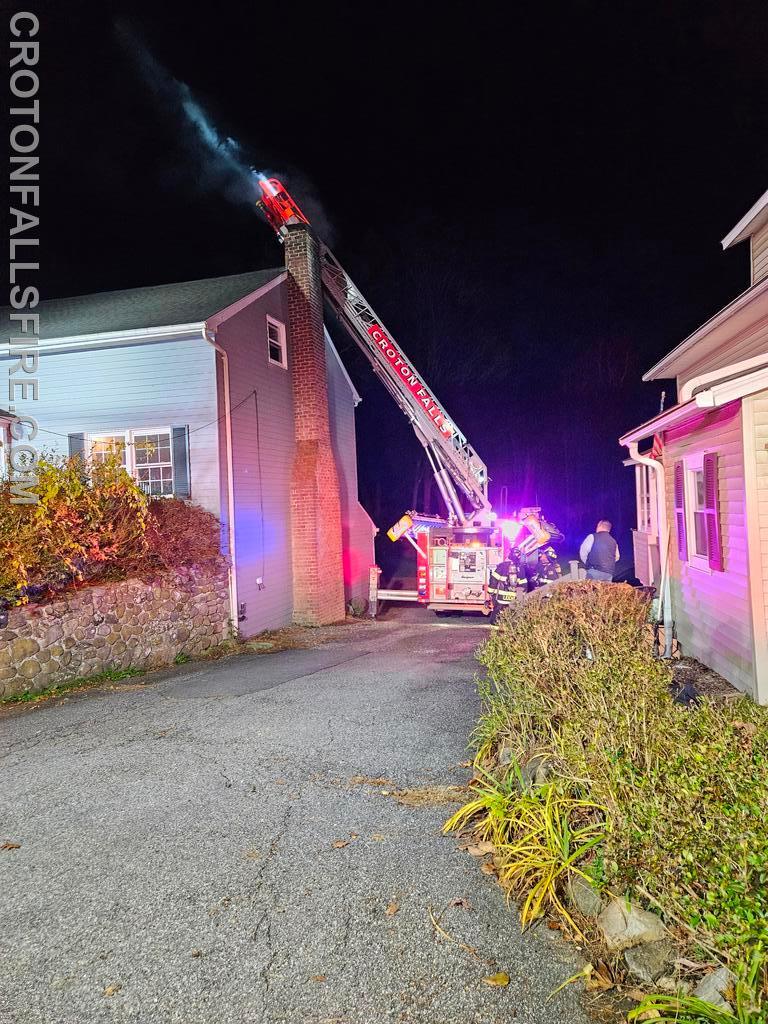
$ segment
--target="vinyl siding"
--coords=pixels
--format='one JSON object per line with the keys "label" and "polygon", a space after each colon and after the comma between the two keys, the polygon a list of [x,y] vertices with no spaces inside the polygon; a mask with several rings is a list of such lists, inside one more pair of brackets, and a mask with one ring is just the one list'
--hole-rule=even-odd
{"label": "vinyl siding", "polygon": [[750,239],[751,255],[752,277],[752,285],[768,277],[768,221],[764,226],[755,233]]}
{"label": "vinyl siding", "polygon": [[369,588],[369,569],[375,562],[373,537],[376,529],[358,499],[357,464],[354,399],[349,383],[327,336],[326,337],[326,359],[328,371],[329,408],[332,443],[340,482],[345,596],[348,603],[351,599],[367,600]]}
{"label": "vinyl siding", "polygon": [[20,403],[23,409],[36,417],[41,429],[36,442],[38,449],[61,455],[68,455],[68,434],[73,433],[94,433],[159,426],[189,425],[192,499],[219,516],[218,432],[213,349],[202,339],[104,348],[90,348],[74,352],[56,353],[41,351],[39,373],[39,397],[38,401]]}
{"label": "vinyl siding", "polygon": [[[682,653],[695,657],[716,670],[742,691],[754,694],[753,644],[745,514],[745,488],[740,403],[733,403],[710,415],[692,431],[667,431],[664,441],[664,458],[668,522],[672,525],[670,541],[670,577],[673,613]],[[724,560],[724,572],[710,572],[679,561],[673,502],[673,474],[676,461],[707,451],[718,452],[718,470],[721,538]],[[764,538],[768,550],[768,524],[766,520]],[[689,529],[689,552],[693,548]]]}
{"label": "vinyl siding", "polygon": [[644,586],[658,585],[660,576],[659,553],[657,538],[639,530],[632,530],[635,575]]}
{"label": "vinyl siding", "polygon": [[[237,624],[243,636],[252,636],[260,631],[286,625],[293,617],[291,553],[290,484],[294,446],[293,403],[289,370],[268,362],[266,314],[287,325],[287,310],[284,285],[277,285],[220,325],[216,337],[229,359],[232,420],[234,494],[236,513],[235,526],[238,602],[246,605],[246,617]],[[221,515],[226,522],[227,510],[224,502]],[[219,359],[219,388],[221,393],[221,363]],[[226,436],[222,429],[222,447]],[[264,582],[259,590],[258,578]],[[290,338],[288,356],[290,366]]]}
{"label": "vinyl siding", "polygon": [[754,649],[757,696],[761,703],[768,703],[768,392],[763,392],[743,400],[745,467],[748,501],[747,505],[752,607],[754,619]]}
{"label": "vinyl siding", "polygon": [[698,375],[756,356],[764,354],[768,355],[768,323],[758,320],[752,326],[729,340],[706,357],[693,363],[677,380],[678,392],[685,382]]}

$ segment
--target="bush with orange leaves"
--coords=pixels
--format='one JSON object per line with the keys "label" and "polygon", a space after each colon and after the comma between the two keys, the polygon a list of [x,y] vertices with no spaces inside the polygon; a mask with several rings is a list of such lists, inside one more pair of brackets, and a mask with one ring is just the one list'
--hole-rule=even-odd
{"label": "bush with orange leaves", "polygon": [[172,498],[150,501],[123,467],[116,453],[101,462],[84,461],[78,456],[68,458],[46,457],[37,462],[36,504],[12,504],[9,481],[0,482],[0,604],[13,605],[46,598],[67,587],[166,571],[184,565],[200,564],[219,557],[219,525],[214,516],[200,508]]}
{"label": "bush with orange leaves", "polygon": [[79,457],[65,458],[43,457],[36,466],[37,483],[34,488],[38,498],[35,504],[13,504],[9,484],[6,480],[0,490],[0,598],[11,604],[24,603],[31,598],[46,596],[78,581],[123,575],[146,557],[147,498],[122,466],[117,456],[111,456],[100,463],[84,463]]}

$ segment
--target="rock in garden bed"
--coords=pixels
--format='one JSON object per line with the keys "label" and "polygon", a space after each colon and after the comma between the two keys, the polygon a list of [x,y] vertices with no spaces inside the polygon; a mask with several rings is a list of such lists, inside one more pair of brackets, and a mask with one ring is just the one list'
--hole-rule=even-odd
{"label": "rock in garden bed", "polygon": [[613,899],[597,919],[597,924],[607,947],[611,952],[619,952],[641,944],[661,941],[667,937],[667,932],[660,918],[653,914],[619,899]]}

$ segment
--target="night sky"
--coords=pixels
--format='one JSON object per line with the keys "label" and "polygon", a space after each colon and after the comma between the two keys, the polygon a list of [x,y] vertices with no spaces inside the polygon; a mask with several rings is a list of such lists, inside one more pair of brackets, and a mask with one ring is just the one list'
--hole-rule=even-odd
{"label": "night sky", "polygon": [[[507,485],[510,504],[538,501],[574,542],[607,515],[625,538],[634,514],[632,473],[623,467],[617,436],[658,411],[661,386],[641,384],[640,377],[656,360],[749,284],[747,246],[723,254],[718,242],[768,186],[768,5],[762,2],[574,3],[490,5],[336,3],[181,5],[156,3],[35,4],[41,16],[42,281],[47,297],[208,277],[281,264],[282,253],[270,229],[233,195],[231,183],[207,163],[172,99],[142,76],[137,39],[191,92],[224,134],[237,138],[249,163],[286,177],[356,282],[491,468],[494,489]],[[424,458],[404,419],[341,331],[331,328],[364,400],[358,411],[361,497],[384,529],[411,504]]]}

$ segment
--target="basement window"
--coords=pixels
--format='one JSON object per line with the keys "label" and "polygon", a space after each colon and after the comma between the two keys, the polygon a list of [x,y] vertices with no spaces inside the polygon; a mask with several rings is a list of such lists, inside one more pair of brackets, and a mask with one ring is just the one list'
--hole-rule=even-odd
{"label": "basement window", "polygon": [[285,325],[279,321],[269,316],[266,317],[267,329],[268,355],[270,363],[277,365],[283,368],[287,368],[287,358],[286,335]]}

